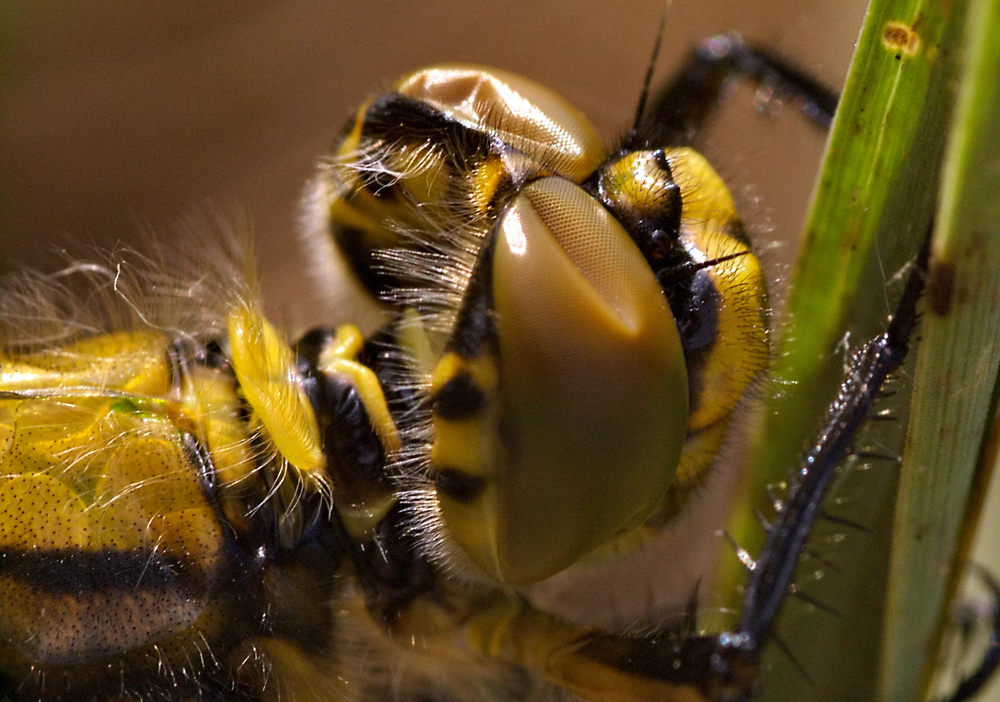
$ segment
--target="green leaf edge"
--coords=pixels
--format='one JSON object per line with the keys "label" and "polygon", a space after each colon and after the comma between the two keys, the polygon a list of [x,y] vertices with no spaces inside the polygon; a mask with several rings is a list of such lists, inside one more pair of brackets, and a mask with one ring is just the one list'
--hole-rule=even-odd
{"label": "green leaf edge", "polygon": [[968,10],[962,49],[964,62],[944,164],[932,254],[930,286],[921,332],[923,339],[915,371],[914,394],[906,443],[893,546],[881,693],[882,700],[918,700],[931,677],[946,606],[962,572],[969,539],[964,532],[977,522],[981,501],[971,490],[976,479],[981,487],[989,478],[977,472],[1000,364],[1000,41],[1000,1],[972,0]]}

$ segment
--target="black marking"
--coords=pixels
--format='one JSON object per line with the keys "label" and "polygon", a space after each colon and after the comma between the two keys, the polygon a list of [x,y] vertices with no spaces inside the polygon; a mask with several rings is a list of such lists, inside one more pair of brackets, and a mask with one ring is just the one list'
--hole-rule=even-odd
{"label": "black marking", "polygon": [[680,228],[683,204],[681,189],[674,180],[669,161],[661,148],[648,154],[663,176],[642,184],[642,197],[638,200],[624,198],[624,194],[618,183],[622,176],[619,172],[621,160],[637,158],[632,151],[624,150],[601,166],[582,186],[588,192],[602,203],[624,227],[645,257],[654,271],[691,262],[691,257],[679,243]]}
{"label": "black marking", "polygon": [[466,359],[475,359],[487,348],[496,349],[498,342],[498,324],[493,306],[492,283],[492,266],[495,247],[495,233],[501,220],[497,219],[488,241],[480,252],[462,302],[454,329],[446,347],[446,351],[451,351]]}
{"label": "black marking", "polygon": [[[726,699],[747,699],[757,694],[761,653],[765,642],[774,641],[808,680],[809,675],[774,630],[777,617],[787,596],[794,591],[794,576],[816,519],[822,515],[822,504],[839,466],[850,453],[857,428],[870,412],[873,403],[889,375],[898,369],[905,356],[918,319],[916,307],[922,293],[929,251],[929,234],[887,330],[871,340],[854,354],[838,396],[831,404],[814,442],[793,472],[798,477],[767,535],[764,548],[755,562],[734,543],[741,561],[750,569],[739,622],[734,631],[708,636],[689,634],[672,646],[684,657],[658,663],[675,669],[667,680],[683,683],[694,670],[701,677],[700,685],[710,687],[705,698],[718,699],[718,691],[725,691]],[[608,662],[624,670],[655,679],[664,674],[644,665],[634,668],[631,657],[646,656],[651,660],[662,654],[652,643],[653,651],[628,651],[629,660]],[[602,660],[608,657],[600,651],[587,649],[586,654]],[[600,641],[613,652],[616,643]]]}
{"label": "black marking", "polygon": [[405,187],[400,185],[399,177],[395,174],[391,174],[384,170],[372,169],[360,169],[363,187],[372,196],[378,200],[389,202],[405,199],[406,194]]}
{"label": "black marking", "polygon": [[436,470],[434,477],[434,483],[437,490],[444,495],[458,502],[468,504],[478,499],[489,484],[484,477],[470,475],[462,469],[443,467]]}
{"label": "black marking", "polygon": [[386,152],[397,149],[400,143],[413,143],[425,147],[433,147],[457,172],[467,172],[495,151],[495,142],[487,133],[469,128],[429,104],[394,93],[384,93],[374,100],[365,114],[361,135],[362,145],[383,144]]}
{"label": "black marking", "polygon": [[753,243],[742,221],[737,218],[729,221],[726,228],[726,234],[740,243],[749,250],[752,249]]}
{"label": "black marking", "polygon": [[442,419],[449,421],[460,421],[470,419],[480,414],[487,404],[487,398],[483,391],[468,372],[462,372],[447,381],[433,396],[433,413]]}
{"label": "black marking", "polygon": [[106,549],[96,550],[66,549],[36,550],[20,550],[5,548],[0,550],[0,569],[6,577],[25,582],[37,593],[52,596],[82,597],[112,593],[119,591],[133,592],[139,590],[167,593],[188,590],[191,583],[185,583],[184,572],[201,571],[197,563],[185,563],[162,551],[150,549],[138,549],[123,551]]}
{"label": "black marking", "polygon": [[396,504],[379,524],[375,535],[369,540],[358,541],[346,533],[336,512],[332,515],[338,546],[350,554],[358,580],[365,594],[366,605],[371,616],[391,631],[415,599],[430,596],[433,600],[433,592],[441,587],[440,575],[426,558],[411,525],[412,518],[401,505]]}
{"label": "black marking", "polygon": [[312,329],[305,333],[295,344],[295,350],[299,364],[298,369],[300,373],[305,374],[318,367],[321,354],[333,343],[336,337],[336,330],[329,326],[321,326]]}
{"label": "black marking", "polygon": [[391,489],[391,482],[385,472],[386,457],[380,441],[374,431],[370,417],[358,391],[348,379],[334,376],[324,378],[324,401],[319,407],[318,417],[323,438],[323,450],[331,463],[339,468],[338,473],[343,476],[351,483],[362,481],[376,485],[381,489]]}
{"label": "black marking", "polygon": [[368,233],[363,230],[341,226],[333,227],[332,235],[336,245],[349,264],[350,269],[362,285],[374,296],[380,298],[399,285],[393,277],[378,269],[375,263],[372,249],[366,245]]}
{"label": "black marking", "polygon": [[[689,280],[689,285],[683,298],[679,296],[671,296],[671,309],[678,326],[690,375],[695,370],[704,364],[719,336],[719,311],[722,305],[722,298],[707,270],[702,269],[697,271]],[[665,284],[662,277],[661,284]]]}
{"label": "black marking", "polygon": [[[483,162],[511,149],[483,131],[469,128],[429,104],[394,93],[384,93],[374,100],[363,114],[358,149],[365,156],[349,166],[361,181],[361,187],[377,200],[407,204],[415,209],[420,205],[397,175],[402,165],[396,161],[404,146],[410,146],[415,152],[434,153],[452,175],[467,176]],[[375,297],[382,297],[392,290],[404,286],[402,276],[386,271],[373,246],[370,232],[350,227],[334,226],[331,234],[358,279]],[[422,203],[445,205],[470,221],[483,215],[473,202],[468,201],[469,192],[450,192],[443,203]],[[431,243],[410,239],[398,243],[399,247],[432,253],[436,250]],[[509,178],[499,183],[492,197],[501,198],[514,191]],[[449,187],[461,191],[462,177],[448,179]],[[437,177],[445,178],[450,174],[444,173]]]}
{"label": "black marking", "polygon": [[217,473],[209,449],[199,441],[197,437],[185,431],[182,435],[182,443],[188,464],[193,468],[199,479],[199,483],[202,488],[204,496],[209,503],[214,504],[218,502],[216,492],[218,488]]}
{"label": "black marking", "polygon": [[392,489],[392,485],[385,471],[386,456],[360,394],[349,378],[341,375],[323,373],[319,367],[320,356],[336,338],[335,330],[329,327],[320,327],[310,331],[296,344],[297,368],[303,380],[302,385],[314,410],[323,440],[323,452],[327,459],[327,469],[332,475],[338,491],[337,500],[355,503]]}
{"label": "black marking", "polygon": [[166,352],[166,358],[169,371],[169,381],[170,387],[176,391],[180,389],[183,378],[188,375],[187,359],[189,356],[189,344],[180,339],[173,339],[168,345]]}
{"label": "black marking", "polygon": [[230,362],[218,339],[213,339],[205,343],[196,356],[196,360],[201,363],[206,367],[214,369],[222,369],[230,367]]}
{"label": "black marking", "polygon": [[650,680],[666,680],[673,685],[688,686],[701,692],[706,699],[711,699],[709,691],[712,687],[712,674],[710,660],[712,656],[712,641],[706,638],[684,637],[678,631],[667,631],[654,636],[632,638],[621,635],[594,633],[573,646],[579,654],[627,674]]}
{"label": "black marking", "polygon": [[[417,150],[432,149],[452,173],[462,177],[451,180],[451,191],[447,197],[448,205],[470,221],[484,215],[479,207],[468,199],[470,195],[463,180],[492,158],[503,164],[502,156],[515,148],[501,141],[488,131],[468,127],[429,104],[394,93],[387,93],[378,97],[367,110],[361,130],[361,149],[368,154],[364,160],[356,165],[366,189],[375,197],[385,200],[401,200],[412,196],[399,183],[396,174],[400,164],[393,164],[392,155],[399,152],[402,145],[410,144]],[[489,215],[497,213],[502,205],[522,184],[508,171],[496,185],[486,206]]]}
{"label": "black marking", "polygon": [[[282,603],[278,597],[269,603],[262,576],[245,552],[231,542],[215,574],[193,590],[183,563],[173,563],[149,551],[116,552],[75,550],[18,552],[7,550],[0,555],[0,567],[5,578],[20,578],[38,598],[67,598],[102,608],[94,631],[80,634],[89,637],[89,649],[77,651],[78,658],[65,664],[40,664],[14,654],[13,659],[5,659],[0,677],[0,701],[55,699],[67,702],[130,699],[166,700],[189,699],[210,699],[222,702],[250,702],[255,699],[252,690],[235,685],[229,668],[219,663],[251,636],[281,637],[298,646],[313,644],[315,651],[329,640],[330,623],[323,604],[331,593],[328,587],[309,610],[308,625],[321,630],[322,638],[308,635],[302,622],[285,631]],[[211,605],[210,620],[200,620],[191,627],[162,632],[129,652],[118,652],[115,645],[103,645],[103,632],[118,626],[132,626],[127,616],[110,609],[115,601],[136,603],[141,608],[202,606],[191,601],[196,598]],[[303,578],[301,569],[293,568],[289,577],[272,567],[271,583],[280,578]],[[309,582],[323,583],[315,575]]]}
{"label": "black marking", "polygon": [[[451,189],[445,201],[471,222],[485,215],[494,217],[536,170],[530,169],[525,173],[511,172],[505,168],[501,177],[495,184],[484,213],[480,204],[470,200],[471,193],[465,179],[491,160],[504,166],[509,161],[504,158],[517,150],[515,146],[502,141],[488,129],[471,128],[427,103],[395,93],[387,93],[378,97],[366,111],[361,133],[361,150],[369,155],[357,166],[367,190],[380,199],[397,199],[411,196],[399,184],[394,174],[398,169],[390,157],[399,152],[401,145],[411,144],[415,150],[432,149],[456,178],[451,180]],[[544,160],[539,164],[542,170],[555,170],[557,164]]]}

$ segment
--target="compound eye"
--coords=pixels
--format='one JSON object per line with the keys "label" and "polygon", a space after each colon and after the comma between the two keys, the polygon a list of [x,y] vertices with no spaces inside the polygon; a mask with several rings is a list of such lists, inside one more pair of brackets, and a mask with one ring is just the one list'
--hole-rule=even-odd
{"label": "compound eye", "polygon": [[463,502],[440,494],[443,517],[471,559],[500,581],[517,584],[536,582],[563,570],[600,546],[639,525],[661,501],[674,476],[685,437],[688,414],[688,383],[679,335],[663,293],[639,250],[619,223],[585,191],[561,178],[546,178],[525,187],[504,214],[498,226],[492,270],[492,291],[498,322],[498,408],[493,429],[482,436],[483,489]]}
{"label": "compound eye", "polygon": [[600,136],[585,115],[564,99],[547,88],[517,75],[498,70],[465,65],[444,65],[423,69],[407,76],[395,87],[400,94],[433,106],[455,120],[472,129],[484,132],[535,160],[544,168],[577,182],[591,174],[606,157]]}

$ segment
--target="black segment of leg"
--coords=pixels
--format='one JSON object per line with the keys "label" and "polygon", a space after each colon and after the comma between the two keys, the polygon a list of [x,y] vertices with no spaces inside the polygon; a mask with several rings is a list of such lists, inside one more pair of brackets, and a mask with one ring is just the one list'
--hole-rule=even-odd
{"label": "black segment of leg", "polygon": [[747,80],[773,90],[776,97],[792,102],[808,119],[824,129],[829,127],[838,101],[838,95],[807,74],[771,53],[744,43],[738,35],[731,34],[712,37],[702,42],[692,53],[673,79],[654,99],[635,133],[627,137],[627,146],[633,148],[688,144],[712,115],[727,84],[734,79]]}
{"label": "black segment of leg", "polygon": [[890,374],[897,370],[905,358],[911,337],[918,321],[917,304],[924,290],[929,253],[930,231],[909,275],[905,289],[886,332],[872,339],[854,354],[837,396],[830,406],[813,443],[793,472],[798,478],[769,533],[746,588],[738,631],[751,640],[760,642],[767,640],[791,584],[802,553],[815,521],[824,515],[822,504],[837,468],[850,453],[857,430],[871,414],[872,406]]}

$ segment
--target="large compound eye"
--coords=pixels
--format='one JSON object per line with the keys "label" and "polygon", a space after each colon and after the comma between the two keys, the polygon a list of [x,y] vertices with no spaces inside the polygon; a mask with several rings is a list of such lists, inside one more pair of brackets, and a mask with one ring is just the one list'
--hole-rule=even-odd
{"label": "large compound eye", "polygon": [[[505,583],[527,584],[553,575],[644,520],[661,501],[674,476],[685,437],[688,414],[688,386],[683,353],[676,326],[661,289],[643,257],[624,229],[602,206],[580,188],[561,178],[545,178],[524,188],[499,221],[492,264],[492,296],[498,321],[496,381],[478,417],[462,419],[476,423],[477,447],[470,457],[467,434],[457,431],[453,419],[435,414],[436,438],[432,460],[439,473],[451,478],[437,483],[442,514],[457,542],[483,570]],[[476,490],[448,490],[448,484],[475,485]],[[450,442],[459,436],[465,447]]]}
{"label": "large compound eye", "polygon": [[595,170],[606,156],[600,137],[588,119],[575,107],[549,89],[523,77],[503,71],[463,65],[443,65],[420,70],[406,77],[397,86],[397,91],[402,95],[433,107],[457,122],[515,148],[549,171],[578,182]]}
{"label": "large compound eye", "polygon": [[[445,65],[430,67],[405,76],[393,89],[364,104],[345,130],[333,158],[323,166],[307,194],[303,221],[324,292],[330,299],[351,299],[364,310],[365,292],[388,302],[401,288],[451,286],[468,251],[473,258],[500,213],[523,184],[543,175],[555,174],[579,183],[591,175],[608,156],[595,128],[581,112],[546,87],[510,73],[473,66]],[[395,256],[403,251],[431,252],[461,259],[433,275],[415,275],[409,264],[397,265]]]}

